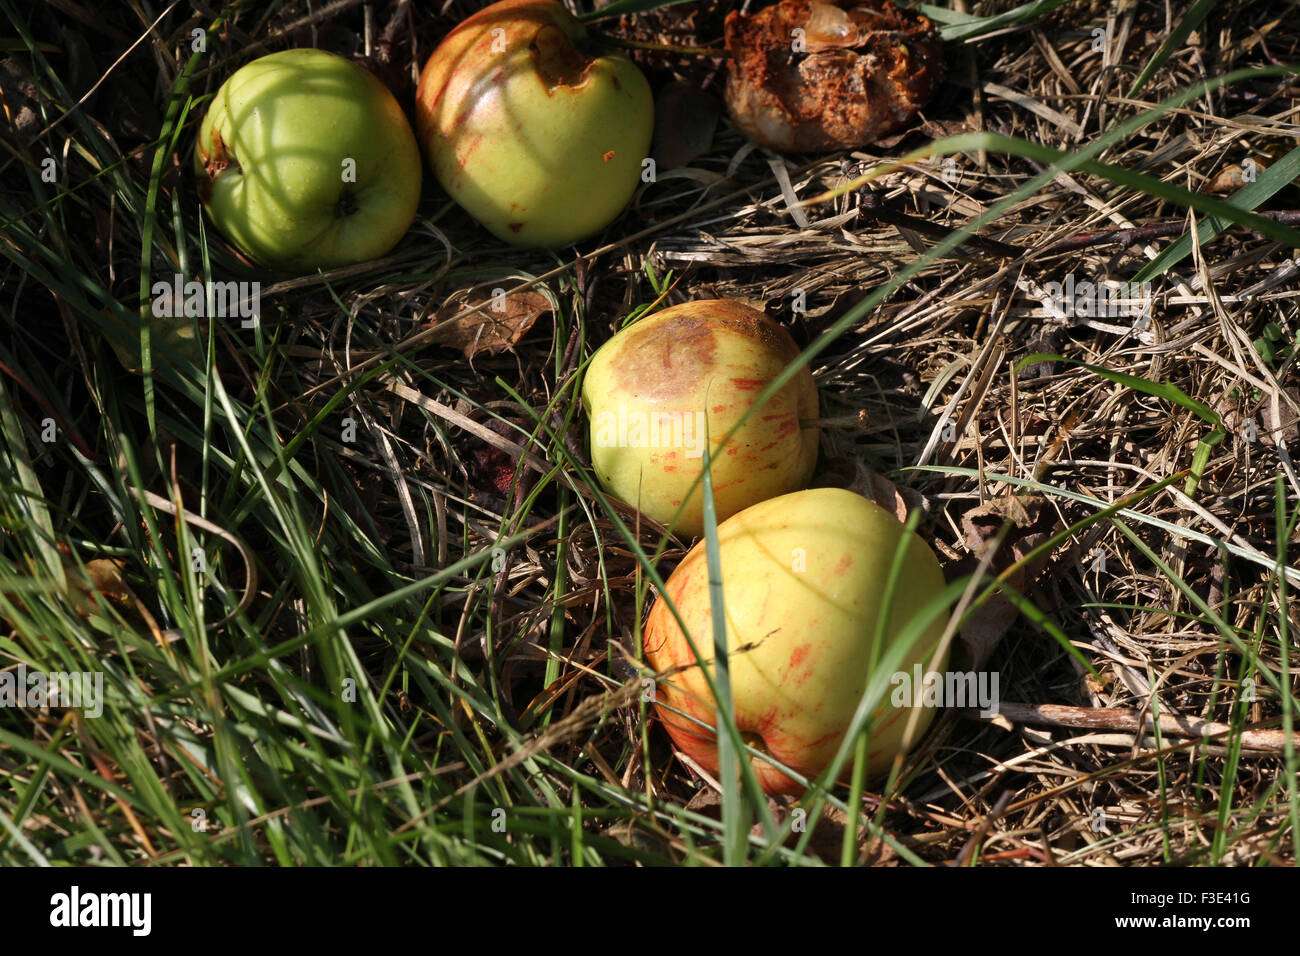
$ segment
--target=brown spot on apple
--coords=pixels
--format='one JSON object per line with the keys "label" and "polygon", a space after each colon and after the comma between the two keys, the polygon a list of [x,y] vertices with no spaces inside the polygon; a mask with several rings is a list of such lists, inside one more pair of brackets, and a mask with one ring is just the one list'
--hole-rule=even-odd
{"label": "brown spot on apple", "polygon": [[237,172],[242,172],[234,155],[224,143],[220,130],[214,126],[211,133],[211,150],[204,150],[201,139],[199,145],[199,155],[202,166],[202,173],[198,177],[198,190],[201,202],[206,205],[211,200],[213,185],[218,177],[228,168],[233,167]]}
{"label": "brown spot on apple", "polygon": [[557,26],[546,24],[538,30],[529,47],[538,74],[550,96],[559,86],[575,88],[585,84],[588,72],[594,60],[578,49],[566,33]]}
{"label": "brown spot on apple", "polygon": [[702,316],[679,312],[670,316],[665,312],[663,321],[648,321],[643,325],[633,326],[620,351],[630,359],[614,363],[619,385],[631,394],[656,399],[665,399],[693,391],[704,374],[709,370],[716,347],[715,335],[707,319]]}
{"label": "brown spot on apple", "polygon": [[[661,400],[696,391],[702,378],[711,371],[717,346],[716,333],[723,330],[752,339],[764,349],[790,360],[800,351],[786,330],[756,310],[732,300],[699,300],[670,308],[633,326],[622,344],[621,353],[628,356],[649,356],[651,360],[617,362],[619,384],[633,395]],[[751,388],[761,387],[763,383],[757,380],[732,379],[733,386],[742,381],[752,382]]]}
{"label": "brown spot on apple", "polygon": [[[603,482],[625,501],[634,501],[651,517],[694,536],[702,533],[701,494],[690,476],[701,469],[706,437],[715,467],[713,478],[718,520],[722,521],[749,505],[804,486],[815,462],[817,428],[800,429],[799,422],[817,415],[817,397],[811,373],[805,368],[770,399],[776,415],[771,423],[747,415],[761,391],[796,358],[799,349],[784,329],[757,309],[737,300],[698,300],[650,314],[617,333],[593,358],[583,385],[584,406],[590,414],[593,457]],[[663,469],[658,444],[687,446],[685,466],[670,473]],[[639,451],[627,451],[640,434],[630,429],[658,421],[660,438]],[[652,474],[655,455],[660,459],[658,481]],[[673,513],[683,499],[688,504],[681,515]]]}

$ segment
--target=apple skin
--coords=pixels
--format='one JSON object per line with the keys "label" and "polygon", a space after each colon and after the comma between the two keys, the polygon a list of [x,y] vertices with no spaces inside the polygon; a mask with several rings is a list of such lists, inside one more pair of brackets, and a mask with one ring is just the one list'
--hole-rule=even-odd
{"label": "apple skin", "polygon": [[447,193],[485,228],[510,245],[558,248],[600,231],[620,214],[637,187],[653,130],[653,99],[648,83],[635,64],[620,55],[590,56],[581,50],[587,43],[587,29],[555,0],[502,0],[464,20],[438,45],[422,71],[416,97],[417,130],[429,164]]}
{"label": "apple skin", "polygon": [[[390,91],[367,70],[334,54],[314,49],[293,49],[261,57],[238,70],[220,87],[201,125],[193,162],[202,200],[216,227],[253,261],[272,269],[306,273],[366,261],[385,255],[409,229],[419,200],[422,170],[418,147],[409,123]],[[355,169],[344,166],[348,159],[355,161]]]}
{"label": "apple skin", "polygon": [[796,357],[800,350],[784,328],[740,301],[696,300],[657,312],[620,331],[596,352],[585,375],[582,400],[591,420],[591,459],[598,478],[607,490],[654,520],[685,535],[703,534],[703,485],[697,484],[675,525],[672,520],[702,470],[704,429],[692,424],[697,443],[632,447],[635,436],[629,427],[627,444],[605,428],[620,415],[677,416],[696,424],[707,413],[715,508],[719,522],[764,499],[806,487],[816,465],[820,429],[800,426],[800,420],[818,417],[818,395],[806,366],[760,409],[755,411],[725,447],[720,440],[751,407],[758,396]]}
{"label": "apple skin", "polygon": [[[732,693],[737,724],[748,743],[813,780],[832,762],[867,683],[877,618],[893,557],[907,529],[877,504],[844,489],[818,487],[757,503],[718,527]],[[717,719],[713,701],[694,655],[662,596],[648,614],[643,639],[646,661],[657,672],[686,668],[656,682],[656,711],[677,747],[714,775],[719,771],[715,736],[664,708],[669,705],[714,727]],[[705,547],[700,541],[666,580],[666,589],[702,655],[711,662],[713,645]],[[932,549],[911,532],[886,634],[889,642],[915,613],[944,588],[944,578]],[[883,773],[897,754],[911,748],[932,722],[935,708],[922,708],[912,735],[903,739],[913,706],[893,707],[888,688],[868,740],[868,777]],[[899,670],[909,673],[916,662],[924,672],[945,670],[946,658],[927,665],[923,661],[937,645],[947,624],[942,615],[928,627]],[[803,790],[793,779],[756,757],[750,762],[766,793],[798,795]],[[798,553],[807,566],[793,571]]]}

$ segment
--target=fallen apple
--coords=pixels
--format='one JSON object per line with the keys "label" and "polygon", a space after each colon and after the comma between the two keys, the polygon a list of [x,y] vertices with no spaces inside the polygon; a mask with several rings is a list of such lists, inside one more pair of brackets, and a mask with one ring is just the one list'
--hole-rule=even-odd
{"label": "fallen apple", "polygon": [[498,238],[520,246],[560,247],[600,231],[618,215],[634,193],[650,143],[653,126],[653,100],[647,81],[633,62],[619,55],[595,53],[584,25],[555,0],[501,0],[466,19],[448,34],[426,62],[417,91],[417,130],[430,165],[448,195]]}
{"label": "fallen apple", "polygon": [[927,17],[884,0],[783,0],[749,15],[733,10],[725,20],[725,44],[729,54],[726,102],[733,121],[751,138],[771,149],[786,153],[858,148],[902,127],[931,99],[944,77],[940,34]]}
{"label": "fallen apple", "polygon": [[819,429],[800,422],[818,416],[818,396],[810,373],[805,366],[763,406],[756,408],[724,447],[722,438],[753,407],[758,396],[800,353],[786,330],[755,309],[733,300],[698,300],[656,312],[615,334],[593,357],[583,383],[583,403],[590,417],[591,459],[598,478],[607,490],[655,521],[694,536],[703,530],[703,498],[700,484],[707,427],[714,501],[719,522],[764,499],[806,487],[816,463]]}
{"label": "fallen apple", "polygon": [[[746,509],[718,527],[732,697],[737,725],[749,745],[813,780],[830,764],[844,737],[868,681],[879,612],[896,550],[906,547],[880,654],[893,642],[910,619],[944,589],[944,577],[932,550],[879,505],[842,488],[817,488],[773,498]],[[646,619],[643,643],[647,664],[666,676],[656,683],[656,710],[677,747],[710,773],[718,773],[715,735],[668,708],[673,708],[714,728],[717,721],[715,706],[697,659],[662,595]],[[666,592],[713,674],[713,642],[705,543],[700,541],[666,580]],[[889,692],[873,717],[868,744],[868,775],[877,777],[899,753],[911,748],[933,720],[934,707],[921,706],[913,731],[907,732],[913,705],[896,706]],[[946,660],[925,663],[940,640],[946,623],[942,614],[927,627],[897,669],[910,675],[919,664],[929,674],[943,671]],[[751,757],[752,767],[766,792],[798,794],[803,788],[766,761]]]}
{"label": "fallen apple", "polygon": [[305,273],[370,260],[386,254],[408,230],[418,205],[422,174],[418,147],[408,121],[390,91],[369,71],[334,54],[312,49],[294,49],[264,56],[237,70],[219,89],[201,125],[194,161],[200,196],[213,223],[248,257],[269,268]]}

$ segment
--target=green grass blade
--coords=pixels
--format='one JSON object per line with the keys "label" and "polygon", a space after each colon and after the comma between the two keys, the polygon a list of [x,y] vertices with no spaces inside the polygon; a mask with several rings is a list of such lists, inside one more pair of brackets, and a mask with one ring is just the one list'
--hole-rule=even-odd
{"label": "green grass blade", "polygon": [[1173,53],[1180,49],[1190,34],[1198,28],[1217,4],[1217,0],[1195,0],[1191,7],[1186,10],[1177,24],[1156,53],[1148,62],[1126,94],[1127,99],[1135,98],[1149,80],[1165,63]]}
{"label": "green grass blade", "polygon": [[[1235,209],[1251,211],[1300,178],[1300,147],[1296,147],[1261,172],[1253,182],[1248,183],[1225,202]],[[1188,256],[1194,248],[1192,235],[1183,234],[1143,267],[1131,281],[1135,283],[1142,283],[1164,274]],[[1205,244],[1224,230],[1229,223],[1219,216],[1212,215],[1196,225],[1197,242]],[[1283,239],[1294,248],[1300,245],[1296,241]]]}

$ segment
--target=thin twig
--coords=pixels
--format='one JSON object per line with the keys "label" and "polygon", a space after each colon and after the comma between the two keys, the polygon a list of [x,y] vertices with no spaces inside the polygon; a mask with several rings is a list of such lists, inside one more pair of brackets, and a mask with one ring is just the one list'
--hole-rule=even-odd
{"label": "thin twig", "polygon": [[[1188,230],[1188,220],[1180,220],[1153,224],[1146,226],[1079,234],[1062,239],[1048,247],[1044,252],[1044,256],[1101,245],[1118,245],[1125,247],[1142,244],[1154,239],[1180,236]],[[1284,225],[1300,225],[1300,211],[1281,211],[1273,212],[1263,211],[1256,214]]]}
{"label": "thin twig", "polygon": [[[990,720],[1004,719],[1013,723],[1095,730],[1110,730],[1134,733],[1152,733],[1156,726],[1150,715],[1122,708],[1096,708],[1049,704],[1035,705],[1001,701],[998,714],[988,718],[982,717],[977,710],[963,711],[962,715],[975,719]],[[1162,715],[1159,721],[1160,732],[1166,736],[1191,739],[1230,736],[1239,732],[1229,725],[1190,717]],[[1241,747],[1245,750],[1280,753],[1286,746],[1286,733],[1280,730],[1244,730],[1240,731]],[[1296,745],[1300,747],[1300,735],[1293,735]]]}
{"label": "thin twig", "polygon": [[957,858],[952,865],[956,867],[961,867],[965,865],[976,845],[982,841],[991,827],[1002,815],[1010,802],[1012,790],[1005,790],[999,797],[991,811],[985,815],[975,830],[970,836]]}

